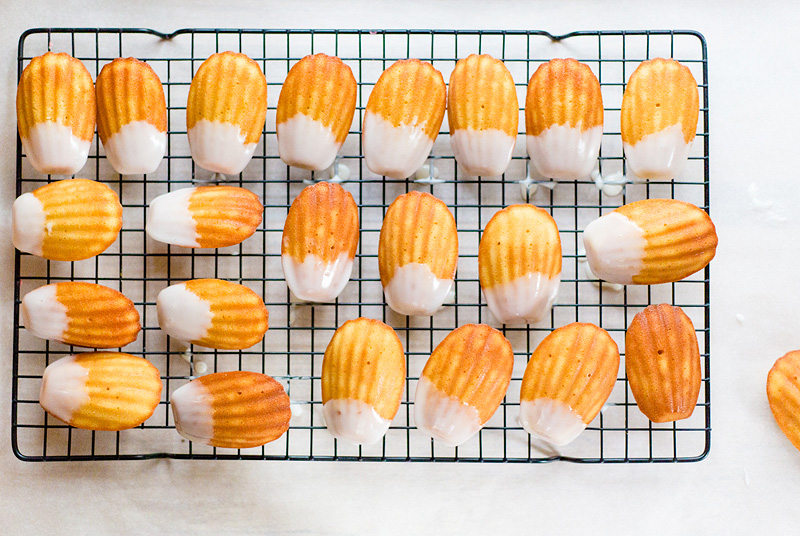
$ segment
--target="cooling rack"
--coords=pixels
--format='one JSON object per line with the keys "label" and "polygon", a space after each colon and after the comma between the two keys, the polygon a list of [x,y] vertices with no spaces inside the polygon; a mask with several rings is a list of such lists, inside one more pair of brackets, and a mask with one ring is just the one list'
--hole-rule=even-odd
{"label": "cooling rack", "polygon": [[[88,163],[77,176],[100,180],[117,192],[125,211],[119,241],[94,259],[70,263],[52,262],[17,252],[15,271],[12,395],[12,446],[18,458],[29,461],[120,460],[159,458],[204,459],[501,462],[689,462],[703,459],[711,448],[709,268],[677,283],[644,287],[601,284],[586,272],[580,232],[591,220],[627,202],[650,197],[679,198],[709,209],[709,149],[707,53],[704,37],[695,31],[583,31],[557,36],[541,31],[184,29],[168,34],[146,29],[51,28],[27,30],[19,39],[18,75],[31,59],[49,50],[67,52],[82,60],[95,78],[104,64],[119,56],[134,56],[149,63],[164,83],[169,122],[167,155],[155,174],[121,177],[112,170],[95,135]],[[532,174],[526,155],[523,131],[519,134],[511,165],[502,178],[466,177],[459,173],[450,150],[446,120],[426,167],[406,181],[385,179],[368,172],[361,155],[360,126],[369,92],[382,71],[398,59],[414,57],[430,62],[448,78],[458,58],[485,52],[504,60],[516,83],[522,107],[528,80],[539,64],[556,57],[573,57],[588,64],[600,80],[605,108],[605,132],[597,171],[587,180],[552,182]],[[681,305],[695,325],[702,356],[702,390],[692,418],[675,423],[653,424],[639,412],[628,386],[623,362],[613,393],[602,412],[572,444],[557,449],[530,437],[517,423],[520,384],[528,356],[550,330],[574,321],[594,322],[609,331],[623,352],[625,329],[635,314],[651,303]],[[120,290],[135,302],[144,328],[137,341],[122,350],[148,359],[160,369],[164,385],[161,404],[143,426],[120,432],[96,432],[74,429],[47,415],[37,403],[43,368],[63,355],[86,350],[36,339],[20,325],[19,298],[38,286],[66,279],[95,282]],[[513,345],[516,364],[506,400],[479,434],[457,449],[444,446],[414,429],[413,395],[419,374],[432,350],[452,329],[469,322],[484,322],[500,328]],[[336,327],[358,315],[381,319],[397,330],[406,351],[407,377],[402,405],[383,442],[361,447],[333,440],[322,420],[320,375],[323,353]],[[478,243],[483,228],[494,213],[507,205],[527,201],[549,210],[560,227],[564,261],[559,297],[548,318],[534,326],[501,326],[491,317],[480,293],[477,266]],[[457,220],[460,250],[454,297],[432,318],[406,318],[385,307],[377,265],[378,236],[385,208],[399,195],[411,190],[428,191],[446,202]],[[268,114],[264,134],[252,161],[241,175],[222,178],[193,165],[185,128],[185,104],[192,75],[207,56],[223,50],[243,51],[258,62],[268,79]],[[698,82],[701,106],[697,136],[684,173],[675,181],[635,183],[626,174],[618,124],[621,99],[627,79],[641,61],[658,56],[675,58],[689,67]],[[283,280],[279,257],[282,226],[291,202],[305,185],[317,180],[340,180],[359,205],[361,237],[352,279],[336,303],[314,305],[295,303]],[[241,450],[214,448],[188,442],[175,432],[169,405],[170,393],[196,375],[235,368],[269,373],[287,387],[293,410],[290,428],[282,438],[263,447]],[[351,67],[359,85],[356,119],[333,168],[317,174],[285,166],[278,158],[274,116],[280,87],[290,67],[303,56],[319,52],[338,55]],[[158,328],[155,310],[156,293],[170,284],[199,277],[216,277],[244,283],[263,297],[270,313],[270,328],[262,344],[243,351],[214,351],[170,341]],[[143,229],[148,202],[158,195],[179,187],[222,180],[253,190],[265,204],[264,224],[242,245],[214,250],[191,250],[160,244],[147,238]],[[17,196],[61,177],[39,175],[31,167],[17,142]]]}

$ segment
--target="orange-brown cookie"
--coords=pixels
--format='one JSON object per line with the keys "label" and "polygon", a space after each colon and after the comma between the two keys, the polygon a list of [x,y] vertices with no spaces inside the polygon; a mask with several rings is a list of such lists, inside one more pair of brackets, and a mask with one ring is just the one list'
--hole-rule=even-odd
{"label": "orange-brown cookie", "polygon": [[278,151],[281,158],[288,165],[319,171],[328,168],[333,162],[351,127],[355,110],[357,91],[357,84],[350,68],[340,58],[320,53],[304,57],[291,68],[282,87],[277,108],[277,125]]}
{"label": "orange-brown cookie", "polygon": [[211,171],[224,174],[239,174],[251,160],[264,128],[267,108],[267,84],[266,79],[258,63],[242,53],[227,51],[212,55],[200,65],[191,82],[186,109],[187,130],[192,157],[196,164]]}
{"label": "orange-brown cookie", "polygon": [[538,346],[528,362],[522,381],[520,397],[520,422],[526,431],[555,445],[565,445],[573,441],[598,414],[613,390],[619,369],[620,359],[617,345],[607,332],[593,324],[585,323],[573,323],[552,331]]}
{"label": "orange-brown cookie", "polygon": [[268,328],[268,312],[261,297],[243,285],[217,279],[196,279],[167,287],[158,294],[156,302],[159,325],[167,334],[179,340],[205,347],[219,349],[246,349],[260,342]]}
{"label": "orange-brown cookie", "polygon": [[800,450],[800,379],[800,351],[792,351],[777,360],[768,374],[767,383],[767,394],[771,410],[776,421],[781,430],[796,448]]}
{"label": "orange-brown cookie", "polygon": [[403,347],[399,338],[393,329],[380,321],[362,317],[346,322],[336,330],[325,352],[321,373],[323,412],[327,428],[334,437],[362,444],[371,444],[380,440],[388,429],[399,408],[405,382],[405,363]]}
{"label": "orange-brown cookie", "polygon": [[388,208],[380,232],[378,258],[381,279],[387,304],[399,314],[429,316],[439,310],[453,286],[458,258],[458,238],[455,220],[445,203],[428,193],[413,191],[396,198]]}
{"label": "orange-brown cookie", "polygon": [[372,172],[398,179],[406,179],[422,166],[430,153],[443,120],[446,104],[446,87],[442,74],[429,63],[414,59],[398,60],[382,73],[370,95],[363,120],[363,148],[365,163]]}
{"label": "orange-brown cookie", "polygon": [[301,300],[315,302],[329,302],[335,300],[349,281],[359,241],[359,229],[358,208],[351,194],[337,183],[319,182],[303,189],[289,209],[282,236],[281,259],[285,279],[290,290]]}
{"label": "orange-brown cookie", "polygon": [[486,325],[467,324],[449,333],[433,352],[426,364],[417,385],[414,402],[415,410],[415,425],[422,431],[450,446],[460,445],[476,434],[497,410],[510,383],[514,361],[513,351],[510,342],[498,331]]}
{"label": "orange-brown cookie", "polygon": [[40,404],[49,414],[74,427],[92,430],[118,431],[138,426],[152,415],[160,400],[162,385],[158,369],[145,359],[124,353],[96,352],[66,356],[50,364],[44,371],[40,395]]}
{"label": "orange-brown cookie", "polygon": [[86,179],[69,179],[51,183],[17,198],[12,206],[12,237],[15,247],[21,251],[52,260],[75,261],[86,259],[103,252],[116,240],[122,225],[122,208],[117,194],[104,184]]}
{"label": "orange-brown cookie", "polygon": [[209,374],[195,379],[175,390],[170,399],[176,430],[186,439],[216,447],[242,449],[260,446],[277,439],[287,431],[291,417],[290,400],[282,385],[271,377],[264,374],[244,371],[232,371]]}
{"label": "orange-brown cookie", "polygon": [[110,348],[121,347],[135,340],[141,328],[138,313],[132,301],[118,291],[98,284],[72,281],[56,283],[40,287],[28,293],[23,297],[20,308],[20,314],[25,328],[38,337],[71,345],[94,348]]}
{"label": "orange-brown cookie", "polygon": [[114,169],[121,174],[142,174],[151,173],[157,169],[166,151],[167,133],[167,114],[164,91],[160,79],[149,65],[134,58],[117,58],[103,67],[96,81],[97,121],[98,134],[105,150],[106,156]]}
{"label": "orange-brown cookie", "polygon": [[591,222],[583,232],[583,237],[587,260],[591,270],[598,278],[612,283],[627,284],[656,284],[678,281],[704,268],[714,257],[718,240],[714,225],[707,213],[696,206],[682,201],[670,199],[648,199],[627,204]]}
{"label": "orange-brown cookie", "polygon": [[690,417],[696,405],[701,385],[701,367],[698,343],[694,327],[691,321],[681,309],[667,304],[649,306],[635,316],[627,330],[625,341],[625,360],[628,382],[639,409],[654,423],[670,422]]}
{"label": "orange-brown cookie", "polygon": [[94,85],[90,74],[81,61],[65,53],[49,53],[33,58],[23,71],[17,88],[16,105],[18,129],[26,157],[33,167],[40,173],[70,175],[76,173],[85,165],[94,135],[96,111]]}

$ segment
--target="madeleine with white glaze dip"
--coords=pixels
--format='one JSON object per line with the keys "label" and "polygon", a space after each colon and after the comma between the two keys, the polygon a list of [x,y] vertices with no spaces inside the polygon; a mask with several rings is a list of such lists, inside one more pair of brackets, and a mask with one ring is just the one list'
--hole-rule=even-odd
{"label": "madeleine with white glaze dip", "polygon": [[591,222],[583,232],[583,241],[590,270],[599,278],[612,283],[627,284],[657,284],[678,281],[704,268],[714,257],[718,240],[714,225],[706,212],[692,204],[672,199],[648,199],[627,204]]}
{"label": "madeleine with white glaze dip", "polygon": [[350,278],[359,240],[358,208],[351,194],[337,183],[320,182],[303,189],[291,206],[284,225],[281,249],[281,262],[287,286],[298,299],[311,302],[329,302],[335,300],[345,287]]}
{"label": "madeleine with white glaze dip", "polygon": [[397,197],[387,210],[380,232],[378,255],[379,270],[387,304],[396,312],[406,315],[430,316],[440,309],[453,286],[458,258],[458,236],[455,220],[445,204],[431,194],[414,191]]}
{"label": "madeleine with white glaze dip", "polygon": [[547,63],[540,65],[529,81],[525,108],[527,148],[531,163],[539,174],[548,178],[566,180],[580,180],[589,176],[597,163],[603,132],[603,105],[600,84],[588,66],[573,59],[554,59]]}
{"label": "madeleine with white glaze dip", "polygon": [[531,205],[512,205],[496,213],[488,223],[481,238],[478,257],[481,288],[489,308],[496,319],[502,323],[535,323],[541,320],[550,310],[556,298],[561,277],[562,254],[560,237],[556,223],[547,211]]}
{"label": "madeleine with white glaze dip", "polygon": [[376,443],[385,435],[400,406],[405,380],[405,361],[402,343],[393,329],[380,321],[362,317],[346,322],[336,330],[325,352],[321,373],[323,413],[328,430],[334,437],[355,443],[367,445]]}
{"label": "madeleine with white glaze dip", "polygon": [[442,75],[429,63],[414,59],[398,61],[383,72],[371,92],[363,120],[363,149],[365,162],[371,172],[397,179],[405,179],[421,168],[430,153],[442,122],[446,105],[446,87]]}
{"label": "madeleine with white glaze dip", "polygon": [[655,58],[641,63],[630,77],[623,96],[620,115],[623,147],[628,167],[636,177],[646,180],[670,180],[679,175],[685,165],[696,133],[699,111],[699,95],[696,81],[687,67],[672,59]]}

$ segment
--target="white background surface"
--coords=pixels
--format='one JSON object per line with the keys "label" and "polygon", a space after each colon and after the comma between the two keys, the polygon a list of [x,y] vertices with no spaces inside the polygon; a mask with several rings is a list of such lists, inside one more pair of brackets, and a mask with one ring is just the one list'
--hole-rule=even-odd
{"label": "white background surface", "polygon": [[[800,187],[797,175],[798,74],[795,28],[800,19],[800,5],[794,2],[760,2],[734,6],[727,2],[671,2],[663,8],[648,3],[571,1],[553,2],[276,2],[254,1],[92,2],[0,1],[3,25],[0,41],[0,174],[0,237],[1,309],[0,364],[0,534],[176,533],[213,534],[443,534],[560,533],[797,534],[796,506],[800,491],[800,455],[782,435],[771,417],[765,394],[766,375],[776,358],[800,346],[800,284],[797,276]],[[301,27],[377,28],[404,27],[540,29],[556,33],[585,29],[694,29],[704,33],[709,47],[711,205],[721,244],[712,265],[712,450],[707,460],[692,464],[581,466],[563,463],[520,465],[156,461],[87,463],[24,463],[14,459],[10,444],[10,412],[13,249],[8,238],[14,187],[16,48],[21,31],[41,26],[136,26],[168,31],[184,27]]]}

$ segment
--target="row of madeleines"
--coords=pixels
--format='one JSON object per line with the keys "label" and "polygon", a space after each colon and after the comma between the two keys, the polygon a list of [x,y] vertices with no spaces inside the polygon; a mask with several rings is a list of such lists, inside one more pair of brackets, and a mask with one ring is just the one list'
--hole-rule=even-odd
{"label": "row of madeleines", "polygon": [[[602,280],[622,284],[657,284],[678,281],[704,268],[716,254],[717,234],[708,214],[694,205],[674,199],[648,199],[629,203],[592,221],[581,233],[590,271]],[[557,223],[546,210],[525,203],[500,209],[487,224],[480,238],[478,261],[480,285],[490,311],[500,323],[536,323],[549,312],[557,296],[561,279],[562,251]],[[458,234],[455,219],[443,201],[428,193],[413,191],[398,196],[387,209],[379,235],[378,265],[386,302],[393,310],[403,315],[431,316],[440,309],[454,286],[458,260]],[[299,300],[311,302],[334,302],[350,280],[359,241],[358,208],[351,194],[338,184],[321,182],[305,187],[291,205],[282,231],[281,262],[287,286]],[[17,249],[52,260],[73,261],[92,257],[110,247],[122,227],[122,208],[115,193],[103,183],[78,178],[56,181],[17,198],[12,207],[12,239]],[[220,185],[182,188],[154,198],[149,205],[145,232],[156,241],[191,248],[216,248],[236,245],[251,236],[262,222],[263,205],[255,194],[241,187]],[[177,336],[162,322],[162,329],[182,340],[195,341],[203,337]],[[177,316],[181,322],[197,317],[185,311]],[[166,295],[173,301],[190,300],[173,292]],[[240,349],[254,345],[261,337],[251,341]]]}
{"label": "row of madeleines", "polygon": [[[458,164],[467,175],[501,176],[509,164],[518,132],[519,107],[514,80],[503,62],[485,54],[458,60],[447,87],[441,74],[431,64],[414,59],[398,61],[383,72],[370,94],[362,124],[364,158],[368,169],[380,175],[404,180],[421,167],[430,153],[447,109],[451,146]],[[118,58],[102,68],[95,87],[83,63],[64,53],[50,53],[34,58],[22,73],[16,98],[19,132],[29,162],[41,173],[75,174],[84,166],[96,126],[110,164],[122,175],[154,172],[165,154],[168,124],[164,93],[159,77],[147,64],[132,58]],[[528,155],[537,171],[547,178],[575,180],[587,178],[596,165],[603,133],[603,107],[600,83],[589,67],[573,59],[555,59],[540,66],[529,80],[525,110]],[[267,107],[267,81],[258,64],[240,52],[216,53],[201,64],[191,82],[186,111],[187,130],[192,158],[200,167],[222,174],[238,174],[247,166],[264,129]],[[621,133],[629,170],[642,179],[671,180],[681,171],[696,133],[699,108],[698,87],[689,69],[674,60],[658,58],[641,63],[631,76],[621,102]],[[337,57],[320,54],[304,57],[291,68],[282,87],[277,109],[278,153],[286,164],[312,170],[324,170],[332,164],[352,125],[357,97],[357,83],[349,67]]]}
{"label": "row of madeleines", "polygon": [[[574,323],[554,330],[541,342],[528,361],[519,392],[519,422],[526,431],[555,445],[566,445],[576,438],[598,414],[614,389],[621,359],[617,345],[606,331],[590,323]],[[450,332],[431,354],[417,383],[414,399],[414,424],[418,429],[449,446],[461,445],[475,435],[498,409],[510,384],[514,360],[511,344],[498,330],[486,325],[467,324]],[[382,322],[364,317],[345,322],[334,334],[324,354],[321,376],[323,414],[326,426],[334,437],[361,444],[373,444],[382,438],[399,410],[406,381],[404,351],[396,331]],[[50,414],[68,424],[84,429],[117,431],[138,426],[151,416],[161,399],[162,384],[158,370],[146,359],[123,353],[97,352],[66,356],[48,365],[43,375],[39,404]],[[279,438],[288,429],[291,417],[290,400],[281,384],[266,374],[243,371],[213,373],[190,381],[173,392],[170,399],[176,430],[189,440],[227,449],[256,447]],[[680,308],[664,304],[650,306],[635,316],[626,334],[626,370],[631,390],[641,411],[654,422],[669,422],[690,417],[697,402],[702,380],[699,349],[693,325]]]}

